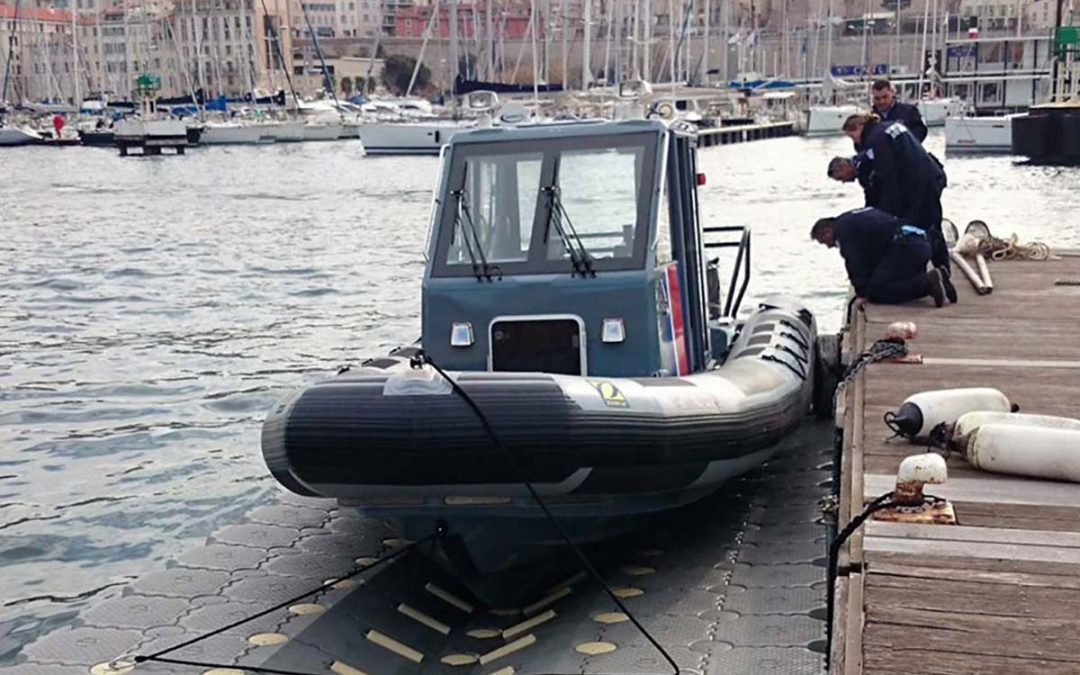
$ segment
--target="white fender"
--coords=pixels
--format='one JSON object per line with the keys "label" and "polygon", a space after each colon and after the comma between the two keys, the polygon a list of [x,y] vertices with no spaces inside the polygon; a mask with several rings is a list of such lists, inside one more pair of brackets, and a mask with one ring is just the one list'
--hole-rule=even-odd
{"label": "white fender", "polygon": [[967,445],[968,436],[980,427],[989,424],[1001,424],[1030,427],[1070,429],[1080,431],[1080,419],[1042,415],[1014,413],[981,411],[976,411],[962,415],[956,422],[951,431],[950,438],[950,444],[954,449],[961,450]]}
{"label": "white fender", "polygon": [[1080,482],[1080,430],[1069,428],[1052,428],[992,423],[981,426],[970,435],[964,452],[967,459],[974,467],[986,471],[1054,480]]}
{"label": "white fender", "polygon": [[907,398],[895,413],[886,413],[885,423],[899,435],[914,440],[920,440],[928,438],[932,430],[942,424],[951,424],[967,412],[982,411],[1008,412],[1014,408],[1006,396],[997,389],[987,388],[962,388],[960,389],[932,390],[919,393]]}

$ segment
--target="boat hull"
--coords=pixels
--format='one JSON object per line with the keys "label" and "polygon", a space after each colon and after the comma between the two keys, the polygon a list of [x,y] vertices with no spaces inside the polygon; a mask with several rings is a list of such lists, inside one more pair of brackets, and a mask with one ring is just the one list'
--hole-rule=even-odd
{"label": "boat hull", "polygon": [[[690,376],[640,379],[567,376],[541,373],[459,372],[451,375],[477,404],[528,480],[556,512],[570,518],[607,518],[670,509],[704,496],[730,478],[758,466],[801,421],[809,409],[813,383],[813,321],[784,310],[766,308],[750,320],[723,367]],[[362,369],[295,393],[272,412],[263,427],[263,456],[275,479],[296,493],[336,498],[370,513],[420,519],[478,517],[544,518],[513,464],[490,439],[474,411],[430,367],[410,368],[414,348],[366,363]]]}
{"label": "boat hull", "polygon": [[1080,163],[1080,104],[1049,104],[1032,108],[1028,114],[1015,116],[1012,121],[1012,149],[1015,154],[1026,156],[1032,161],[1041,163],[1071,165]]}
{"label": "boat hull", "polygon": [[438,155],[443,145],[449,142],[455,133],[464,128],[459,126],[416,123],[369,123],[359,126],[359,133],[366,155]]}
{"label": "boat hull", "polygon": [[1012,150],[1012,120],[1014,116],[981,117],[950,117],[945,121],[946,151],[951,154],[1010,154]]}
{"label": "boat hull", "polygon": [[42,137],[38,134],[27,131],[17,127],[7,126],[2,126],[0,129],[0,146],[18,146],[35,144],[39,144],[43,142]]}
{"label": "boat hull", "polygon": [[814,106],[809,109],[805,135],[812,137],[838,136],[843,134],[842,127],[849,116],[865,111],[855,105],[841,105],[839,106]]}

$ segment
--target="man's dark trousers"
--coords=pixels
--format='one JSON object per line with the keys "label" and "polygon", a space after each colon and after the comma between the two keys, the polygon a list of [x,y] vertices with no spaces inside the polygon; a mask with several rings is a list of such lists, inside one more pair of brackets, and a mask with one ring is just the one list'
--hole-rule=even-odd
{"label": "man's dark trousers", "polygon": [[930,258],[934,267],[942,267],[947,270],[951,270],[949,250],[944,238],[941,224],[943,216],[940,198],[940,193],[928,195],[920,206],[917,222],[911,223],[926,230],[931,252]]}
{"label": "man's dark trousers", "polygon": [[926,276],[926,265],[931,255],[931,247],[924,235],[902,235],[893,240],[885,256],[872,273],[867,286],[867,297],[872,303],[887,304],[898,304],[924,297],[929,293],[929,282]]}

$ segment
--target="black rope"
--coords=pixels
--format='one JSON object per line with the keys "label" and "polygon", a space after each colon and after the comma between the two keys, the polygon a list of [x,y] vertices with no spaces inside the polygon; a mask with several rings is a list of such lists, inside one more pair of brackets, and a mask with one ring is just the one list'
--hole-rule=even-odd
{"label": "black rope", "polygon": [[359,568],[346,575],[325,583],[315,588],[253,615],[239,620],[206,634],[191,639],[149,655],[135,655],[133,659],[135,663],[151,661],[159,661],[201,666],[241,668],[258,672],[284,673],[288,671],[263,670],[241,666],[230,666],[226,664],[201,663],[174,661],[161,658],[165,655],[207,639],[281,609],[317,593],[324,591],[329,587],[363,573],[368,572],[383,564],[403,555],[422,544],[440,537],[446,533],[446,525],[441,522],[437,526],[436,531],[389,554],[380,558],[368,566]]}
{"label": "black rope", "polygon": [[640,633],[649,641],[671,666],[675,675],[680,675],[680,668],[673,658],[640,622],[618,597],[592,564],[590,560],[573,540],[528,479],[510,448],[504,444],[494,430],[486,416],[469,394],[422,350],[410,359],[412,367],[417,369],[427,364],[439,373],[474,412],[494,445],[504,454],[518,477],[519,482],[524,485],[547,519],[579,560],[584,570],[605,592],[622,613],[626,615]]}
{"label": "black rope", "polygon": [[828,641],[831,645],[832,635],[832,626],[835,608],[834,587],[838,574],[838,562],[840,549],[847,540],[873,513],[895,505],[892,501],[893,492],[888,492],[878,497],[872,501],[864,508],[863,512],[850,521],[846,527],[830,542],[828,560],[827,606],[826,619],[826,624],[828,635]]}

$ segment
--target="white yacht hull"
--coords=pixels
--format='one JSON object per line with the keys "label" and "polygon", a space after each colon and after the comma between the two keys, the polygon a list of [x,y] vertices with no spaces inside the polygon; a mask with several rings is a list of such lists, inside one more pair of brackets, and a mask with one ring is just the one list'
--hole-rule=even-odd
{"label": "white yacht hull", "polygon": [[0,146],[20,146],[41,143],[42,139],[38,134],[16,127],[8,126],[0,127]]}
{"label": "white yacht hull", "polygon": [[274,143],[277,139],[272,125],[254,124],[220,124],[208,123],[202,133],[200,140],[201,145],[253,144],[268,143]]}
{"label": "white yacht hull", "polygon": [[337,140],[341,137],[343,126],[340,122],[335,122],[331,123],[309,123],[304,125],[303,136],[305,141],[332,141]]}
{"label": "white yacht hull", "polygon": [[809,136],[837,136],[842,134],[842,126],[849,116],[866,111],[854,105],[841,105],[837,106],[812,106],[808,112],[808,119],[805,134]]}
{"label": "white yacht hull", "polygon": [[965,103],[958,99],[948,98],[921,100],[917,102],[918,109],[927,127],[938,127],[946,125],[946,120],[950,117],[959,116],[965,113]]}
{"label": "white yacht hull", "polygon": [[1012,119],[1014,115],[988,117],[950,117],[945,120],[946,153],[989,153],[1012,154]]}
{"label": "white yacht hull", "polygon": [[270,129],[271,133],[274,137],[275,142],[281,143],[298,142],[305,140],[304,135],[304,124],[301,122],[285,121],[274,125]]}
{"label": "white yacht hull", "polygon": [[172,141],[183,139],[186,144],[187,128],[183,121],[172,119],[150,119],[144,120],[133,116],[119,121],[114,126],[114,137],[117,144],[151,144],[155,141],[167,140]]}
{"label": "white yacht hull", "polygon": [[438,155],[442,146],[449,142],[455,133],[467,128],[455,125],[410,123],[368,123],[360,126],[359,133],[367,155]]}

